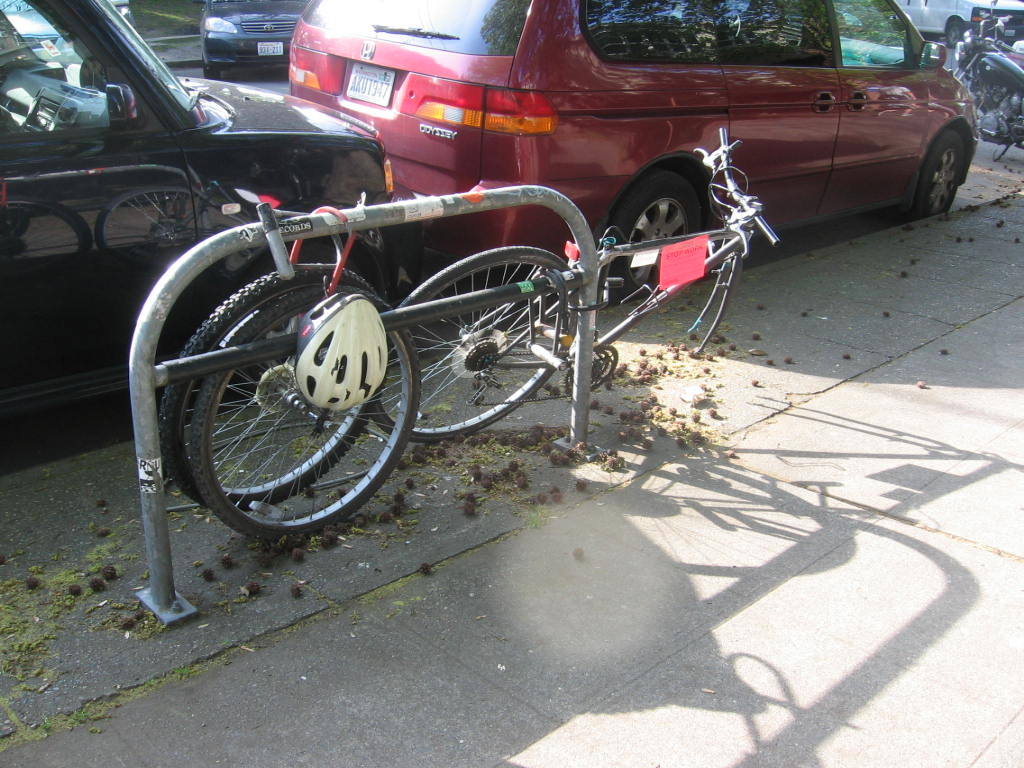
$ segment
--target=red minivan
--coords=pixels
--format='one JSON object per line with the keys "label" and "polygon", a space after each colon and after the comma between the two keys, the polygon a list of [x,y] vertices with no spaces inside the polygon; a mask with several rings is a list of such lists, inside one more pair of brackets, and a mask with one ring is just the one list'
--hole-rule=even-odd
{"label": "red minivan", "polygon": [[[396,184],[416,194],[437,195],[514,184],[541,184],[562,191],[580,207],[597,234],[613,226],[620,237],[635,240],[695,230],[707,224],[706,175],[693,149],[715,146],[720,125],[743,142],[734,159],[766,206],[768,220],[778,225],[896,204],[917,218],[946,211],[965,176],[976,145],[970,95],[944,67],[945,48],[925,41],[891,0],[340,0],[310,0],[294,33],[290,63],[291,93],[356,116],[376,126],[392,161]],[[459,255],[509,243],[534,244],[558,250],[566,235],[564,224],[546,209],[528,208],[432,221],[427,236],[433,247]]]}

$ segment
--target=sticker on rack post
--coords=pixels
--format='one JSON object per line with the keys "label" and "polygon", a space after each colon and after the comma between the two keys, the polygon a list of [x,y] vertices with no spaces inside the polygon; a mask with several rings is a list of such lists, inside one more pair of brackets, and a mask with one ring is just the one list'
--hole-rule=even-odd
{"label": "sticker on rack post", "polygon": [[162,489],[161,457],[148,459],[142,458],[138,458],[138,474],[141,493],[151,494],[160,493]]}
{"label": "sticker on rack post", "polygon": [[517,284],[522,294],[523,293],[530,293],[535,292],[536,288],[535,284],[531,281],[522,281]]}
{"label": "sticker on rack post", "polygon": [[666,290],[671,287],[682,285],[701,279],[705,274],[705,261],[707,257],[709,239],[707,235],[702,235],[667,246],[662,249],[659,276],[659,289]]}
{"label": "sticker on rack post", "polygon": [[441,200],[437,198],[423,198],[412,202],[407,202],[404,210],[405,214],[405,221],[413,221],[431,218],[436,218],[442,216],[444,212],[444,206]]}

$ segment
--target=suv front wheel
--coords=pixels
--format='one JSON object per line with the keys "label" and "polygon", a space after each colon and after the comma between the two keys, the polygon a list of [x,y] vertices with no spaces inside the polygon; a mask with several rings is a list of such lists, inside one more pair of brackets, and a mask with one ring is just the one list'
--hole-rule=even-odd
{"label": "suv front wheel", "polygon": [[[681,235],[700,229],[701,209],[694,187],[680,175],[666,170],[655,170],[634,184],[616,206],[609,220],[613,235],[627,242],[637,242]],[[656,267],[650,266],[631,269],[625,259],[620,259],[613,267],[614,273],[625,278],[624,298],[643,285],[655,285],[657,281]]]}

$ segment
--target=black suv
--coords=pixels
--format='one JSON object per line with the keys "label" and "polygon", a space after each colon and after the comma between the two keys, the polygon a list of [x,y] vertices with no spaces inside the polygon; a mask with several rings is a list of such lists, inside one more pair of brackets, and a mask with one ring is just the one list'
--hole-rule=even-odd
{"label": "black suv", "polygon": [[[264,200],[286,210],[307,211],[325,202],[340,207],[388,200],[390,179],[380,143],[357,122],[307,102],[250,88],[199,80],[178,80],[107,0],[6,0],[0,4],[0,293],[0,415],[121,387],[125,384],[127,352],[139,307],[162,270],[188,247],[221,229],[257,219],[254,205]],[[248,253],[211,269],[169,318],[162,349],[172,354],[195,325],[232,289],[266,268],[263,254]],[[400,266],[390,255],[406,249],[390,231],[389,237],[361,237],[362,250],[354,254],[356,267],[386,295],[395,291]]]}

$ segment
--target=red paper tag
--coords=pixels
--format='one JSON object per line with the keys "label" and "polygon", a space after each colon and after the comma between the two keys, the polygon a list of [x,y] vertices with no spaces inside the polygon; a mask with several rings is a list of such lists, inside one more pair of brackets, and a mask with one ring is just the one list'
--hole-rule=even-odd
{"label": "red paper tag", "polygon": [[569,262],[575,262],[579,260],[580,254],[579,247],[574,242],[566,241],[564,247],[564,253]]}
{"label": "red paper tag", "polygon": [[702,235],[667,246],[662,249],[660,260],[659,288],[663,290],[695,281],[705,276],[705,262],[708,251],[708,235]]}

